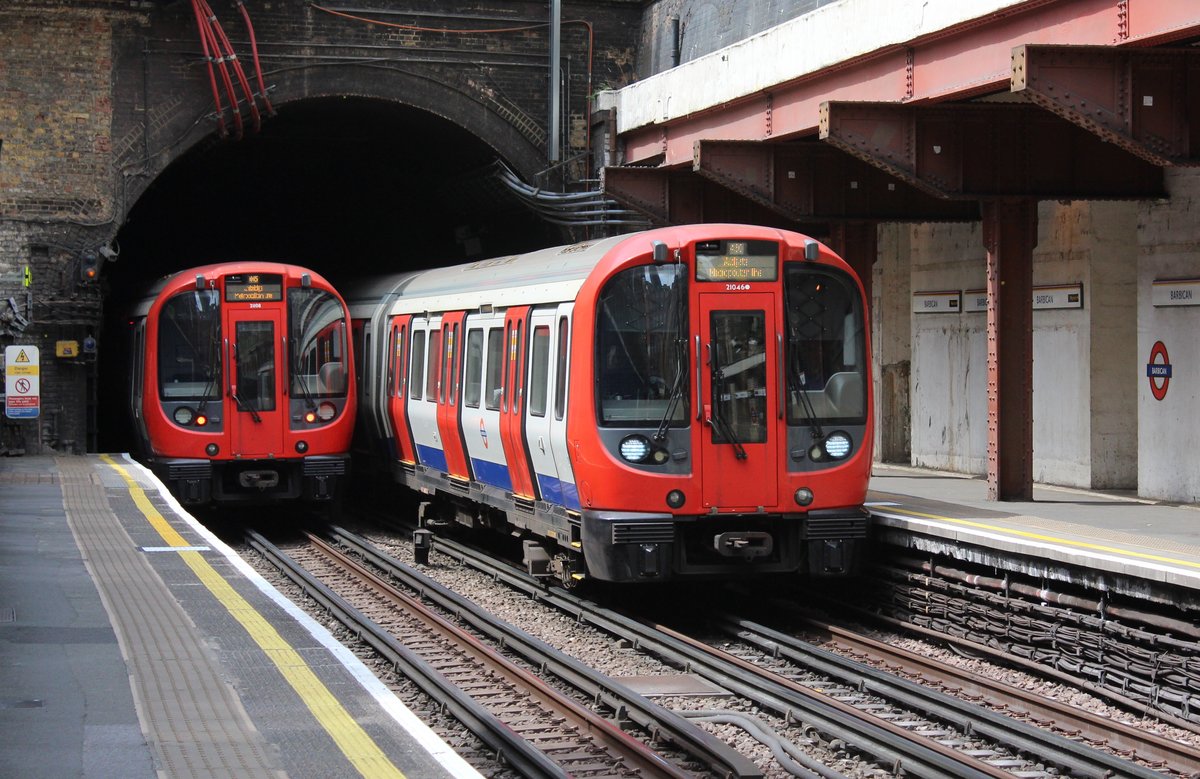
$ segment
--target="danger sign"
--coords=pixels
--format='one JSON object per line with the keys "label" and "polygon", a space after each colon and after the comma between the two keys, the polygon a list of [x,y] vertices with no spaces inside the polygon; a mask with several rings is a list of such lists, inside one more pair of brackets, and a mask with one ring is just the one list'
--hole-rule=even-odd
{"label": "danger sign", "polygon": [[5,412],[7,417],[17,419],[38,417],[40,413],[40,353],[37,347],[29,345],[13,345],[5,347]]}

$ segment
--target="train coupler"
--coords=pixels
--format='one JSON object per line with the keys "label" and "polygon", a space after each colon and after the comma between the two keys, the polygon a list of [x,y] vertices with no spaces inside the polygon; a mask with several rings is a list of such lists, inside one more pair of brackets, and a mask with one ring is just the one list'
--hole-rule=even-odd
{"label": "train coupler", "polygon": [[727,557],[734,557],[748,560],[761,557],[767,557],[771,555],[774,549],[774,539],[770,533],[758,531],[734,531],[717,534],[714,538],[714,548],[720,554]]}

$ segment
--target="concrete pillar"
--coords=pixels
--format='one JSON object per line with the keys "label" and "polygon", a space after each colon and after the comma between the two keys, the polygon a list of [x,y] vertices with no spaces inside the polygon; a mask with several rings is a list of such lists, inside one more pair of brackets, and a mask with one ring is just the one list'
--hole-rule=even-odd
{"label": "concrete pillar", "polygon": [[882,462],[911,464],[911,371],[912,337],[911,312],[911,252],[912,226],[905,224],[881,224],[878,230],[878,259],[873,270],[872,331],[876,408],[875,459]]}

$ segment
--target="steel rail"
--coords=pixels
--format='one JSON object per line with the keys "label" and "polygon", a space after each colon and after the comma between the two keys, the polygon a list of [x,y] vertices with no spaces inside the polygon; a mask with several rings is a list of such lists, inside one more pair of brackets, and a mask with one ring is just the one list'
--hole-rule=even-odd
{"label": "steel rail", "polygon": [[293,560],[258,533],[249,530],[247,537],[250,545],[339,621],[394,665],[397,671],[415,683],[425,695],[444,704],[448,711],[486,744],[502,756],[513,769],[528,777],[563,777],[564,773],[561,768],[523,739],[516,737],[512,731],[483,707],[431,668],[412,651],[398,642],[341,597],[295,564]]}
{"label": "steel rail", "polygon": [[750,759],[687,719],[647,699],[621,683],[589,667],[514,626],[498,622],[476,604],[385,554],[364,539],[340,527],[335,526],[328,529],[330,536],[419,594],[533,664],[541,667],[593,698],[596,702],[607,706],[659,739],[664,739],[709,765],[721,767],[727,777],[762,777],[762,772]]}
{"label": "steel rail", "polygon": [[[897,677],[892,671],[885,672],[749,620],[722,613],[715,621],[728,633],[766,653],[777,655],[915,710],[923,711],[962,730],[983,736],[1069,770],[1072,776],[1090,776],[1099,779],[1116,775],[1154,779],[1162,776],[1161,772],[1133,764],[1128,759],[963,700],[926,685]],[[913,673],[920,673],[933,680],[959,684],[995,704],[1019,702],[1036,715],[1061,724],[1074,709],[960,670],[813,619],[810,624],[863,653]],[[1088,724],[1081,715],[1070,720],[1079,730],[1088,730],[1094,740],[1104,740],[1120,733],[1115,722],[1094,717]],[[1115,748],[1135,749],[1147,744],[1139,732],[1130,730]],[[1200,766],[1193,751],[1186,774],[1197,770]],[[1181,761],[1186,751],[1176,747],[1173,757]]]}
{"label": "steel rail", "polygon": [[881,763],[913,775],[938,779],[966,779],[970,777],[991,777],[995,779],[1011,779],[1012,774],[922,736],[907,731],[805,687],[772,676],[747,663],[660,626],[655,626],[595,605],[556,589],[551,590],[529,575],[492,564],[488,558],[454,541],[435,535],[433,545],[440,552],[479,569],[545,603],[613,635],[631,637],[637,648],[653,653],[790,720],[800,721],[869,755]]}
{"label": "steel rail", "polygon": [[[538,676],[516,665],[474,636],[432,612],[417,600],[403,593],[348,554],[312,534],[306,534],[317,550],[351,573],[380,597],[420,621],[429,635],[436,635],[463,652],[481,666],[505,679],[514,688],[526,694],[547,712],[574,726],[582,739],[587,738],[600,744],[611,754],[629,762],[628,766],[643,776],[684,779],[690,775],[670,763],[663,757],[601,715],[576,703],[548,685]],[[559,740],[565,740],[561,729],[557,729]],[[571,766],[561,766],[566,771]]]}

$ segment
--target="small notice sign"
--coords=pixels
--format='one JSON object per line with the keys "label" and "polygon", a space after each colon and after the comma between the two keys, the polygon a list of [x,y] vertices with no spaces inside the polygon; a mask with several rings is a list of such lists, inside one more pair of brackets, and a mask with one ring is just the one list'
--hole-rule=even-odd
{"label": "small notice sign", "polygon": [[1047,286],[1035,286],[1033,290],[1033,310],[1054,309],[1078,309],[1083,307],[1082,284]]}
{"label": "small notice sign", "polygon": [[913,293],[913,313],[958,313],[960,309],[960,293],[957,289],[952,291],[926,291]]}
{"label": "small notice sign", "polygon": [[30,345],[10,345],[5,348],[5,410],[7,418],[20,419],[37,418],[40,414],[40,355],[38,347]]}
{"label": "small notice sign", "polygon": [[1200,305],[1200,279],[1177,279],[1173,280],[1155,280],[1152,285],[1152,303],[1154,307],[1188,306]]}

